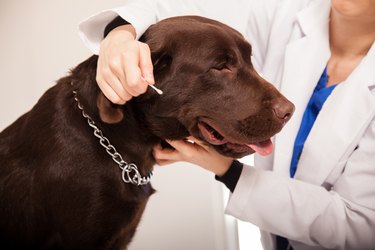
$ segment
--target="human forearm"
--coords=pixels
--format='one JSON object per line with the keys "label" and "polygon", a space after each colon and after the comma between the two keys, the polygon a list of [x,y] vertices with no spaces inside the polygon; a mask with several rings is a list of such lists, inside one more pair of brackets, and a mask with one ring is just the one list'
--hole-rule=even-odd
{"label": "human forearm", "polygon": [[88,18],[79,24],[79,34],[87,47],[95,54],[99,53],[100,44],[104,37],[105,29],[111,21],[113,21],[116,17],[120,17],[127,22],[131,24],[134,28],[136,32],[136,39],[138,39],[150,25],[154,24],[157,20],[156,1],[142,0],[138,0],[134,1],[129,1],[123,6],[116,8],[104,11],[97,14]]}
{"label": "human forearm", "polygon": [[[259,19],[264,19],[272,14],[279,0],[258,1],[254,0],[238,0],[235,5],[224,0],[207,0],[203,1],[199,0],[165,0],[161,1],[155,0],[129,0],[123,6],[101,12],[83,21],[79,26],[80,35],[87,47],[96,54],[98,54],[100,42],[103,38],[103,33],[105,28],[115,17],[119,16],[128,22],[132,24],[136,31],[136,40],[142,35],[149,26],[162,19],[174,16],[185,15],[197,15],[215,19],[229,25],[244,34],[249,33],[249,29],[258,32],[256,36],[251,34],[251,39],[257,47],[267,45],[257,43],[258,38],[263,41],[267,35],[266,29],[264,27],[265,23],[262,22],[262,32],[264,29],[264,34],[259,34],[258,24],[259,26]],[[254,17],[251,20],[255,23],[247,23],[249,14]]]}
{"label": "human forearm", "polygon": [[232,192],[234,192],[234,191],[239,179],[243,168],[243,164],[240,162],[236,160],[234,160],[227,171],[221,176],[215,175],[215,179],[221,182]]}
{"label": "human forearm", "polygon": [[[375,242],[368,232],[374,233],[374,225],[375,213],[364,207],[343,199],[337,192],[328,191],[322,187],[307,183],[274,173],[245,166],[234,192],[229,200],[226,212],[242,220],[250,222],[271,233],[283,236],[293,241],[302,242],[309,245],[315,246],[319,245],[329,249],[357,249],[352,246],[368,246]],[[354,235],[358,238],[350,238]],[[369,249],[365,247],[359,249]],[[359,234],[355,232],[364,232]]]}
{"label": "human forearm", "polygon": [[[123,17],[118,16],[112,20],[105,28],[103,37],[105,38],[111,31],[119,27],[127,25],[129,25],[131,24],[122,18]],[[134,32],[133,36],[134,38],[136,37],[136,33],[133,26],[131,26],[132,28],[132,30],[130,31]]]}

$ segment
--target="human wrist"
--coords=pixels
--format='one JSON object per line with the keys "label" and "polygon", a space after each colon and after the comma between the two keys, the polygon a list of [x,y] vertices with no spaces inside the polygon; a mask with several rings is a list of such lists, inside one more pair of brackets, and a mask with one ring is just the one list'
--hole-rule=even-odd
{"label": "human wrist", "polygon": [[104,33],[104,39],[108,36],[112,37],[116,37],[116,39],[119,39],[124,40],[122,39],[131,40],[135,40],[136,36],[136,31],[134,27],[128,22],[118,15],[117,17],[112,20],[105,28]]}
{"label": "human wrist", "polygon": [[221,159],[221,161],[217,163],[215,167],[212,171],[216,176],[220,177],[224,175],[229,169],[230,168],[233,161],[233,159],[231,158],[223,158],[225,159]]}
{"label": "human wrist", "polygon": [[128,41],[129,40],[135,40],[136,34],[136,32],[133,26],[129,24],[126,25],[118,26],[108,33],[107,38],[114,38],[119,39],[123,41],[124,40]]}
{"label": "human wrist", "polygon": [[233,160],[229,167],[227,171],[224,175],[220,176],[216,175],[215,178],[216,180],[221,182],[233,193],[240,177],[243,168],[243,164],[237,160]]}
{"label": "human wrist", "polygon": [[114,29],[120,26],[131,24],[125,20],[120,16],[118,16],[115,18],[109,23],[107,25],[105,28],[103,36],[105,37]]}

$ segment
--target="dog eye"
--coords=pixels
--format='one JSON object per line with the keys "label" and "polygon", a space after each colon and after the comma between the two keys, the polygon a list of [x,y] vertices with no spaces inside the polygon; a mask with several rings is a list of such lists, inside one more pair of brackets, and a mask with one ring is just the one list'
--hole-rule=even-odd
{"label": "dog eye", "polygon": [[225,64],[221,65],[220,65],[212,67],[211,70],[220,71],[233,71]]}
{"label": "dog eye", "polygon": [[214,64],[212,67],[213,70],[221,71],[226,70],[231,70],[230,68],[231,62],[228,60],[224,60],[226,61],[223,61],[219,63]]}
{"label": "dog eye", "polygon": [[221,71],[232,71],[231,68],[235,65],[235,61],[234,56],[230,55],[230,53],[227,53],[217,58],[216,59],[211,66],[210,70]]}

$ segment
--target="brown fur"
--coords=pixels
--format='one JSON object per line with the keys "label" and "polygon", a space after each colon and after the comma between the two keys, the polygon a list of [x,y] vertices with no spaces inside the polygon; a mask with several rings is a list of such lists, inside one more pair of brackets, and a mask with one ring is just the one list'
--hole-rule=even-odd
{"label": "brown fur", "polygon": [[[0,133],[0,249],[124,249],[133,237],[149,196],[154,192],[151,185],[139,186],[124,183],[121,178],[121,171],[102,147],[78,109],[74,97],[73,90],[78,90],[78,96],[86,111],[98,125],[106,136],[127,161],[137,164],[142,176],[151,171],[155,162],[152,153],[153,147],[165,139],[182,139],[189,135],[205,140],[197,123],[205,121],[233,143],[253,143],[265,140],[278,132],[290,116],[280,119],[275,116],[275,106],[285,107],[291,113],[292,105],[277,91],[254,71],[250,59],[251,47],[238,32],[218,22],[198,17],[180,17],[165,20],[149,28],[142,38],[151,48],[157,86],[165,92],[161,97],[150,89],[143,95],[120,107],[110,103],[103,97],[95,81],[97,57],[93,56],[73,69],[70,75],[59,80],[57,84],[46,92],[32,109]],[[234,157],[238,157],[254,152],[248,149],[223,144],[214,146],[221,153]]]}

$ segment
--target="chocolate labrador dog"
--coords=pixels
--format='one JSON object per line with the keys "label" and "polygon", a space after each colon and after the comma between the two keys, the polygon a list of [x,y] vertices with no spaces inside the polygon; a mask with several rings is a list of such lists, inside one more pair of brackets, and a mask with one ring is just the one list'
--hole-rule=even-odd
{"label": "chocolate labrador dog", "polygon": [[132,238],[149,197],[154,191],[149,182],[155,160],[153,156],[153,147],[167,139],[177,140],[192,135],[209,144],[222,154],[236,158],[255,152],[268,154],[273,146],[269,138],[281,130],[293,112],[294,106],[272,86],[258,75],[251,64],[251,47],[237,31],[221,23],[201,17],[186,16],[167,19],[150,27],[141,39],[151,47],[156,84],[165,94],[159,95],[150,88],[145,94],[133,99],[124,106],[116,106],[109,102],[98,89],[95,79],[96,75],[97,57],[93,56],[79,65],[67,76],[59,80],[56,85],[47,91],[30,111],[22,116],[0,134],[0,249],[125,249]]}

